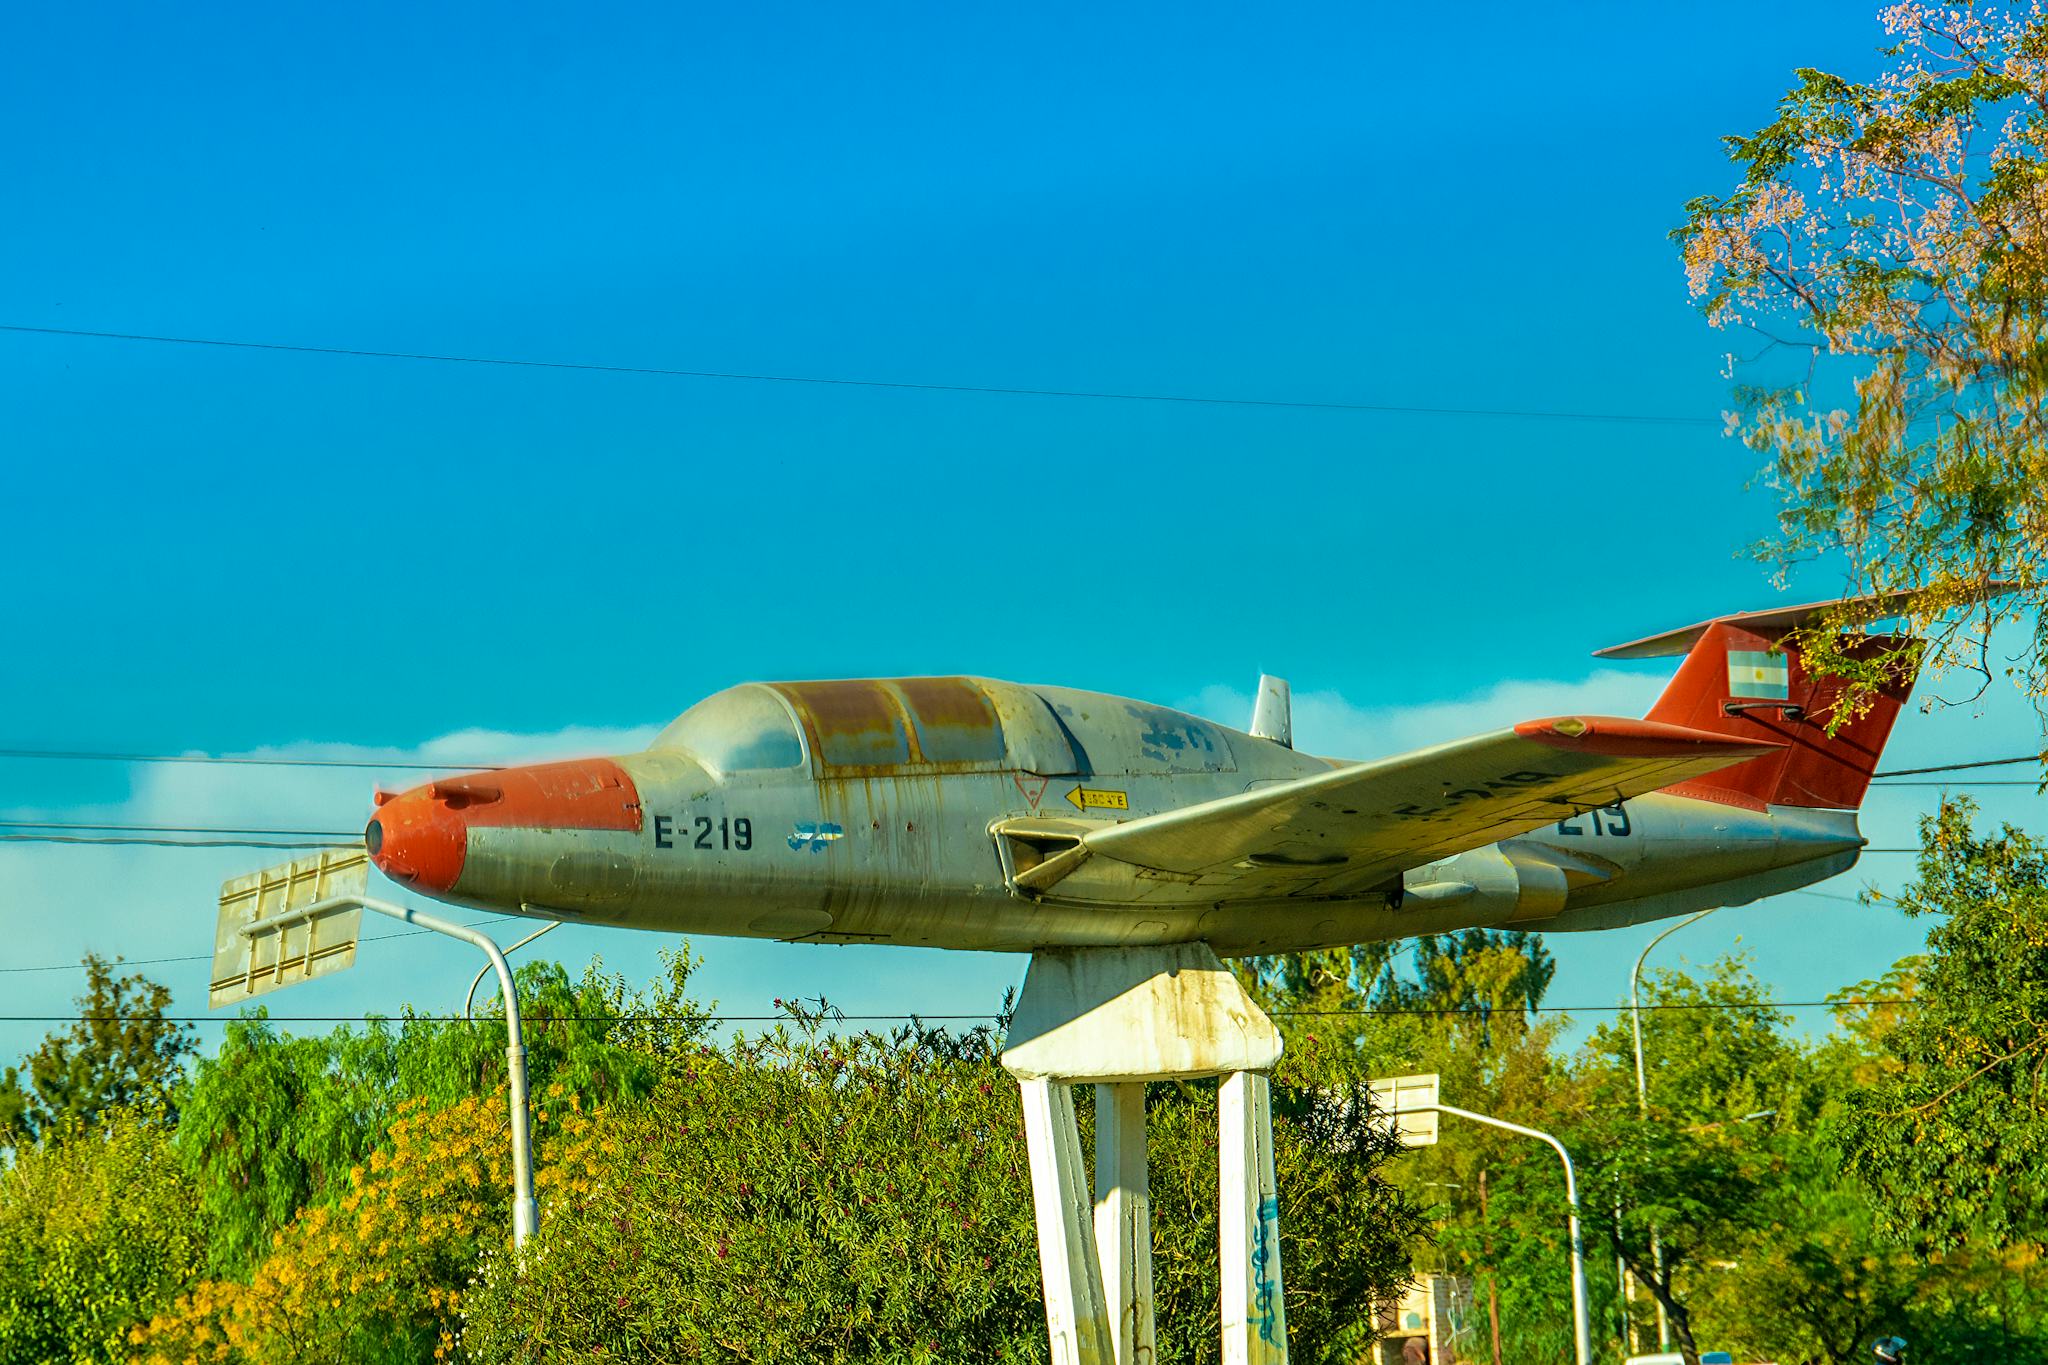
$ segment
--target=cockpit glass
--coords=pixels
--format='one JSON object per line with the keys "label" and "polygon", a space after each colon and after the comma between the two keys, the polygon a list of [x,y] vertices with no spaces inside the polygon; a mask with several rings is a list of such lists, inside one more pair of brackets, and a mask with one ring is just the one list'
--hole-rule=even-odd
{"label": "cockpit glass", "polygon": [[782,701],[770,690],[748,686],[725,691],[699,702],[661,732],[651,747],[685,749],[717,772],[723,773],[797,768],[803,765],[803,747],[794,723]]}

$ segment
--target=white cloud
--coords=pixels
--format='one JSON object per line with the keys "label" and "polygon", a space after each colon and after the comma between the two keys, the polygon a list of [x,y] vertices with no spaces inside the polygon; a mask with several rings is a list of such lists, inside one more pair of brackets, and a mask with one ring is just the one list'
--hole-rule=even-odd
{"label": "white cloud", "polygon": [[[176,848],[0,842],[0,924],[6,928],[0,967],[19,968],[75,963],[89,951],[137,962],[191,957],[209,951],[219,885],[223,879],[299,855],[290,850]],[[332,832],[353,839],[367,821],[376,785],[405,788],[431,776],[421,771],[167,763],[132,766],[126,797],[67,805],[15,803],[7,819],[168,827]],[[535,735],[465,729],[410,749],[331,743],[282,744],[228,756],[363,762],[446,763],[453,768],[584,754],[619,753],[645,747],[655,727],[614,728],[576,727]],[[268,1002],[278,1012],[388,1013],[409,1000],[447,1001],[449,967],[474,951],[430,940],[411,942],[403,956],[365,944],[361,961],[379,963],[377,971],[345,973]],[[29,972],[0,972],[1,1014],[67,1014],[83,975],[77,971]],[[172,960],[140,969],[173,987],[179,1014],[205,1015],[207,964]],[[53,1024],[0,1023],[0,1059],[31,1047]],[[367,924],[365,938],[396,932],[396,926]],[[438,965],[438,972],[415,969],[424,961]]]}

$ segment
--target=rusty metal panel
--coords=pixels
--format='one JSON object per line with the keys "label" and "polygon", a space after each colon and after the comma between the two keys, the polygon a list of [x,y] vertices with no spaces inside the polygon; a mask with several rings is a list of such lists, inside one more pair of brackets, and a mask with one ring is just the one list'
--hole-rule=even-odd
{"label": "rusty metal panel", "polygon": [[876,679],[779,683],[776,688],[791,701],[810,733],[813,752],[820,764],[833,767],[872,768],[907,764],[912,760],[903,715],[888,689]]}
{"label": "rusty metal panel", "polygon": [[959,676],[897,679],[892,686],[907,705],[914,727],[916,744],[923,762],[939,765],[1000,763],[1007,754],[1001,723],[988,697],[970,681]]}
{"label": "rusty metal panel", "polygon": [[225,881],[221,892],[209,993],[209,1008],[220,1008],[272,990],[353,966],[362,910],[356,905],[312,917],[299,913],[325,900],[362,895],[367,887],[368,856],[362,848],[332,850]]}

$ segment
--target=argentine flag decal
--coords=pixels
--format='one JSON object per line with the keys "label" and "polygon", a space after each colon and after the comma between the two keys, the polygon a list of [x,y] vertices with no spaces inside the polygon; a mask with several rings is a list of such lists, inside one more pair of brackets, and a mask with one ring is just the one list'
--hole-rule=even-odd
{"label": "argentine flag decal", "polygon": [[1785,700],[1789,698],[1789,669],[1787,657],[1781,653],[1742,651],[1731,651],[1727,653],[1729,692],[1732,697]]}

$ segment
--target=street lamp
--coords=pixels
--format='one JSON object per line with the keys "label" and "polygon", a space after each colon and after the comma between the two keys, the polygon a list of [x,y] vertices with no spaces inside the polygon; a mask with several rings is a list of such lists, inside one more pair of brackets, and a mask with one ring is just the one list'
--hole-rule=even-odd
{"label": "street lamp", "polygon": [[1640,1017],[1639,984],[1640,974],[1649,953],[1666,938],[1723,907],[1710,907],[1685,918],[1656,935],[1643,949],[1632,968],[1630,993],[1635,1069],[1639,1106],[1639,1116],[1647,1117],[1647,1099],[1645,1066]]}
{"label": "street lamp", "polygon": [[[1647,1094],[1639,993],[1640,974],[1649,953],[1667,937],[1721,908],[1716,906],[1695,913],[1660,932],[1641,951],[1631,971],[1630,1002],[1635,1072],[1638,1095],[1639,1118],[1647,1119]],[[1655,1299],[1660,1351],[1668,1350],[1670,1342],[1668,1318],[1662,1300]],[[1663,1269],[1660,1240],[1654,1227],[1651,1232],[1653,1259],[1660,1274]],[[1624,1321],[1626,1330],[1627,1275],[1624,1268]]]}
{"label": "street lamp", "polygon": [[311,936],[320,920],[366,909],[470,944],[484,951],[497,975],[506,1010],[508,1071],[513,1175],[513,1242],[515,1250],[523,1246],[537,1226],[537,1206],[533,1191],[528,1096],[527,1051],[524,1045],[516,992],[509,965],[496,942],[478,931],[412,908],[353,893],[343,893],[257,917],[232,932],[249,943],[268,935],[279,935],[277,962],[284,962],[282,934],[296,927],[308,934],[304,958],[312,959]]}
{"label": "street lamp", "polygon": [[1546,1132],[1447,1104],[1436,1099],[1438,1077],[1431,1075],[1373,1081],[1373,1093],[1386,1101],[1386,1112],[1393,1118],[1395,1131],[1407,1145],[1424,1145],[1435,1141],[1434,1131],[1413,1134],[1397,1121],[1402,1114],[1431,1113],[1457,1117],[1542,1141],[1556,1151],[1563,1164],[1568,1205],[1568,1227],[1572,1282],[1576,1365],[1590,1365],[1591,1353],[1587,1288],[1575,1172],[1571,1156],[1559,1139]]}
{"label": "street lamp", "polygon": [[537,1208],[533,1189],[526,1050],[513,977],[503,951],[489,936],[434,915],[365,895],[369,860],[361,847],[327,851],[228,881],[222,886],[208,1005],[214,1009],[353,965],[362,910],[369,910],[467,943],[483,951],[496,974],[505,1008],[513,1186],[513,1244],[521,1248],[537,1227]]}

